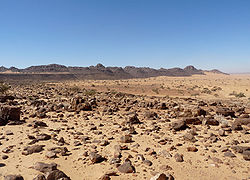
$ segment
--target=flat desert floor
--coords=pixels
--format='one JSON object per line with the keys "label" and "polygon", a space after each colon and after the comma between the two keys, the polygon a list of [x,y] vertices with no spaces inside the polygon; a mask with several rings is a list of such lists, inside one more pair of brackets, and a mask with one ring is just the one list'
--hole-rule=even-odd
{"label": "flat desert floor", "polygon": [[[20,121],[9,120],[7,124],[0,127],[0,179],[7,179],[8,175],[20,175],[26,180],[31,180],[40,174],[40,179],[44,178],[52,180],[60,178],[78,180],[110,179],[115,180],[169,179],[186,180],[237,180],[250,179],[250,75],[227,75],[207,73],[206,75],[195,75],[191,77],[156,77],[144,79],[114,80],[92,80],[52,83],[35,83],[12,86],[9,92],[15,99],[2,102],[0,106],[15,107],[21,107]],[[162,174],[161,178],[156,176]]]}

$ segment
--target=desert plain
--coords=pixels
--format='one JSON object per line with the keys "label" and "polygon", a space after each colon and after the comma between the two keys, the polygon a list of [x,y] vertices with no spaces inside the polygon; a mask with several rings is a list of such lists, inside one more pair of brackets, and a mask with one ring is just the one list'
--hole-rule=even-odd
{"label": "desert plain", "polygon": [[245,180],[250,179],[250,74],[234,74],[230,75],[210,73],[203,75],[194,75],[186,77],[159,77],[116,80],[92,80],[49,82],[14,83],[6,95],[1,95],[0,130],[0,179],[50,180],[58,179],[87,180],[101,179],[106,180],[140,180],[144,179],[153,180],[175,179],[180,180]]}

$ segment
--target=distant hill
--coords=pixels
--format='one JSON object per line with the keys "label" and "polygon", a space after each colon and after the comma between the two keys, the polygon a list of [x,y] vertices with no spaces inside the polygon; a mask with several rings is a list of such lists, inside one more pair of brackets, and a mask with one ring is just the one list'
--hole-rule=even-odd
{"label": "distant hill", "polygon": [[203,72],[211,72],[216,74],[220,74],[229,75],[228,73],[225,73],[217,69],[212,69],[214,70],[206,70]]}
{"label": "distant hill", "polygon": [[[14,67],[8,68],[1,66],[0,68],[0,72],[13,72],[13,74],[9,73],[0,73],[0,78],[5,79],[36,79],[47,80],[51,79],[55,80],[90,79],[119,79],[140,78],[144,78],[162,76],[190,76],[196,74],[204,74],[205,71],[196,69],[194,66],[188,66],[183,69],[179,68],[173,68],[167,69],[163,68],[157,69],[146,67],[142,67],[126,66],[125,68],[119,67],[106,67],[101,64],[97,64],[96,66],[82,67],[77,67],[67,66],[56,64],[51,64],[47,65],[31,66],[24,69],[19,69]],[[226,74],[218,70],[212,70],[213,72],[217,73]]]}

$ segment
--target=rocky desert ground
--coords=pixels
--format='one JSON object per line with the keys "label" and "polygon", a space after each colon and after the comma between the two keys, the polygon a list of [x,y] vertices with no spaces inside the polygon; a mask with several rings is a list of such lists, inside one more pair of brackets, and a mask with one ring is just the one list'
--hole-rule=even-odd
{"label": "rocky desert ground", "polygon": [[0,95],[0,179],[7,180],[64,180],[92,180],[97,179],[106,180],[110,179],[115,180],[140,180],[144,179],[155,180],[175,179],[180,180],[246,180],[250,178],[250,75],[229,75],[209,73],[205,75],[195,75],[187,77],[158,77],[139,79],[113,80],[84,80],[78,81],[17,83],[13,84],[7,95]]}

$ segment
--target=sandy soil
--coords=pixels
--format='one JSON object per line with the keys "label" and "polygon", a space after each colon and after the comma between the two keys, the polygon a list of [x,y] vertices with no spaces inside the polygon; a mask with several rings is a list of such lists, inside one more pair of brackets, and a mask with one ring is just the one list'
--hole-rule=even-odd
{"label": "sandy soil", "polygon": [[[9,93],[17,96],[16,102],[17,106],[21,106],[21,120],[27,121],[21,125],[10,125],[0,126],[0,179],[9,174],[21,174],[25,180],[32,180],[37,174],[44,174],[31,167],[37,162],[52,163],[58,164],[58,169],[62,171],[73,180],[87,180],[98,179],[107,172],[114,171],[117,175],[108,177],[112,179],[149,179],[158,173],[171,174],[175,179],[188,180],[198,179],[209,180],[219,179],[223,180],[244,179],[250,179],[250,161],[245,160],[241,153],[237,153],[232,150],[232,146],[239,146],[250,147],[250,125],[242,125],[243,130],[236,131],[223,128],[221,124],[213,126],[201,124],[195,125],[190,124],[186,130],[174,131],[171,123],[189,116],[184,113],[190,110],[192,114],[198,106],[210,113],[208,117],[219,118],[229,122],[230,128],[237,117],[250,114],[246,109],[250,106],[250,75],[222,75],[209,73],[205,75],[197,75],[190,77],[159,77],[143,79],[117,80],[99,80],[52,83],[45,83],[40,85],[20,86],[14,87]],[[97,101],[97,105],[90,111],[69,111],[65,109],[48,110],[50,105],[68,104],[72,106],[72,97],[85,97],[89,103],[94,97]],[[46,140],[40,140],[34,145],[45,145],[44,150],[40,152],[27,155],[22,154],[26,146],[32,146],[30,136],[36,137],[44,133],[50,135],[52,139]],[[216,106],[204,105],[200,107],[200,101],[209,104],[216,102],[221,102],[223,107],[236,108],[245,108],[245,111],[239,112],[235,110],[236,117],[225,117],[221,115],[216,115]],[[65,147],[70,151],[67,156],[58,155],[54,158],[45,157],[51,147]],[[129,132],[130,125],[125,123],[129,117],[128,112],[136,112],[141,123],[133,124],[136,134]],[[135,169],[134,173],[121,173],[116,166],[124,163],[126,158],[130,160]],[[127,150],[121,150],[121,162],[117,164],[110,164],[110,160],[114,157],[115,145],[127,146]],[[94,151],[101,155],[105,160],[99,163],[93,163],[90,159],[89,154]],[[127,143],[121,143],[120,138],[129,133],[133,141]],[[48,127],[33,127],[34,121],[41,121],[46,123]],[[185,135],[194,132],[195,143],[185,139]],[[175,157],[176,153],[183,154],[183,162],[177,162]],[[158,115],[154,119],[147,117],[146,112],[154,112]],[[47,105],[36,105],[31,103],[35,101],[47,101]],[[161,102],[167,103],[168,109],[157,108]],[[150,161],[152,165],[137,158],[140,153],[145,159]],[[198,152],[188,152],[187,147],[196,147]],[[46,117],[39,116],[41,108],[45,108]],[[232,152],[236,157],[227,157],[224,152]],[[62,136],[66,142],[59,146],[58,141]],[[219,134],[220,129],[226,132],[224,137]],[[153,103],[152,107],[142,104]],[[119,92],[129,94],[119,96]],[[109,144],[101,144],[105,139]],[[7,153],[3,151],[7,148],[11,149]],[[240,92],[243,97],[236,97]],[[89,137],[86,142],[83,137]],[[3,160],[4,155],[9,157]],[[193,114],[189,117],[195,118]],[[217,138],[215,143],[213,137]]]}

